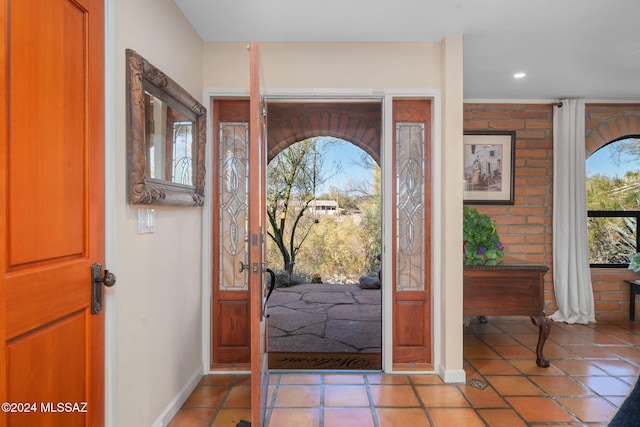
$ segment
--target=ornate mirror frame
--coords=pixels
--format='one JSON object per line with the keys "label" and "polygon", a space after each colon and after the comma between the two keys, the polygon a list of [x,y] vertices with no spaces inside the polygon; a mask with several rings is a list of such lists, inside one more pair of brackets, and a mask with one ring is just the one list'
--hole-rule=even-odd
{"label": "ornate mirror frame", "polygon": [[[174,81],[133,50],[127,48],[126,53],[127,74],[127,157],[128,198],[130,204],[186,206],[202,206],[204,202],[206,122],[206,110],[201,104]],[[151,177],[149,162],[149,149],[147,145],[146,110],[145,92],[151,94],[193,122],[192,157],[193,185],[186,185]]]}

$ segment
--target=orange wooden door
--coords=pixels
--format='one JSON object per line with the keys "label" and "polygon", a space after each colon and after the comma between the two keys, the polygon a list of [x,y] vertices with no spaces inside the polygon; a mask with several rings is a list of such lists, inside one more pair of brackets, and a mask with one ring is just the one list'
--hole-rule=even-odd
{"label": "orange wooden door", "polygon": [[430,152],[431,118],[431,100],[401,99],[393,101],[393,124],[394,128],[393,147],[393,176],[397,179],[393,188],[392,200],[395,205],[393,227],[393,367],[397,370],[429,370],[433,369],[432,360],[431,241],[431,156]]}
{"label": "orange wooden door", "polygon": [[0,91],[2,102],[0,123],[0,402],[12,402],[0,412],[0,426],[80,426],[104,424],[103,358],[104,350],[103,315],[92,313],[91,296],[92,264],[104,261],[103,170],[103,0],[0,0]]}
{"label": "orange wooden door", "polygon": [[264,275],[266,219],[266,153],[267,149],[266,132],[266,102],[261,89],[261,74],[259,44],[251,42],[250,49],[250,115],[249,138],[249,174],[248,178],[249,192],[249,276],[251,347],[251,357],[252,425],[259,427],[264,425],[268,381],[266,320],[264,309],[266,293]]}

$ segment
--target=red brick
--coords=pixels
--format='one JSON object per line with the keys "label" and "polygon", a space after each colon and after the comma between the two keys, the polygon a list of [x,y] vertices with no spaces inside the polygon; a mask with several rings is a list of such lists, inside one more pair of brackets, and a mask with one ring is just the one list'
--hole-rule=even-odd
{"label": "red brick", "polygon": [[597,311],[603,311],[610,310],[608,311],[615,310],[620,310],[620,304],[613,302],[608,301],[610,302],[600,302],[596,304],[594,304]]}
{"label": "red brick", "polygon": [[484,130],[488,129],[488,121],[468,121],[464,123],[465,129],[466,130]]}
{"label": "red brick", "polygon": [[491,129],[502,130],[513,130],[524,129],[525,126],[524,121],[490,121],[489,125]]}
{"label": "red brick", "polygon": [[538,139],[544,139],[548,138],[548,135],[546,130],[540,129],[531,129],[525,128],[527,129],[518,130],[516,134],[517,138]]}
{"label": "red brick", "polygon": [[528,160],[528,159],[535,158],[547,158],[548,154],[545,150],[525,148],[526,149],[517,150],[517,157],[521,159],[524,158]]}
{"label": "red brick", "polygon": [[538,120],[543,120],[550,121],[552,120],[552,116],[551,112],[541,111],[516,111],[511,114],[513,118],[521,119]]}
{"label": "red brick", "polygon": [[474,117],[477,119],[503,119],[501,120],[509,119],[512,117],[511,113],[507,111],[482,111],[478,112],[474,112]]}
{"label": "red brick", "polygon": [[620,302],[623,299],[628,299],[628,292],[601,292],[599,293],[601,301],[616,301]]}
{"label": "red brick", "polygon": [[[524,181],[521,186],[551,186],[553,182],[553,177],[548,175],[546,176],[542,176],[528,177],[522,181]],[[519,192],[520,187],[516,186]]]}
{"label": "red brick", "polygon": [[511,104],[507,103],[505,104],[489,104],[488,103],[487,108],[493,110],[510,110],[514,111],[523,110],[525,106],[524,104]]}
{"label": "red brick", "polygon": [[529,187],[517,187],[516,190],[517,191],[521,194],[528,195],[540,195],[547,194],[548,190],[544,187],[533,187],[527,186]]}
{"label": "red brick", "polygon": [[535,129],[552,129],[553,125],[552,121],[527,121],[526,124],[526,128]]}

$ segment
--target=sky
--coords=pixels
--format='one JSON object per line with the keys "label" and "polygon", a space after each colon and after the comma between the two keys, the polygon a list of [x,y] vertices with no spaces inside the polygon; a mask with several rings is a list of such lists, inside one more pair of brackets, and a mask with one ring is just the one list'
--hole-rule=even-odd
{"label": "sky", "polygon": [[611,149],[615,142],[598,150],[586,159],[586,170],[587,176],[592,176],[598,174],[612,178],[618,177],[620,178],[624,176],[627,171],[636,171],[640,169],[640,163],[636,161],[632,161],[629,157],[623,157],[621,160],[620,165],[616,165],[611,155]]}
{"label": "sky", "polygon": [[342,171],[328,176],[327,180],[319,192],[321,193],[328,192],[332,186],[344,190],[349,187],[349,180],[364,181],[372,185],[373,181],[373,170],[365,168],[358,164],[361,154],[365,152],[353,144],[342,140],[333,139],[327,148],[325,166],[330,168],[334,163],[341,164]]}

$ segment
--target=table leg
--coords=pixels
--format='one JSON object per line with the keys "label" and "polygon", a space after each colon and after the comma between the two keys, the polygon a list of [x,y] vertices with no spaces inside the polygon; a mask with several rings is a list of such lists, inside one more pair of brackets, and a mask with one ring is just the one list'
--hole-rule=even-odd
{"label": "table leg", "polygon": [[548,359],[544,358],[543,353],[543,348],[546,340],[549,334],[551,325],[547,317],[542,315],[531,316],[533,324],[539,327],[539,336],[536,349],[536,354],[537,356],[536,363],[539,367],[546,368],[550,366],[550,363]]}
{"label": "table leg", "polygon": [[635,320],[635,304],[636,286],[638,286],[632,283],[629,283],[630,285],[630,320],[633,321]]}

